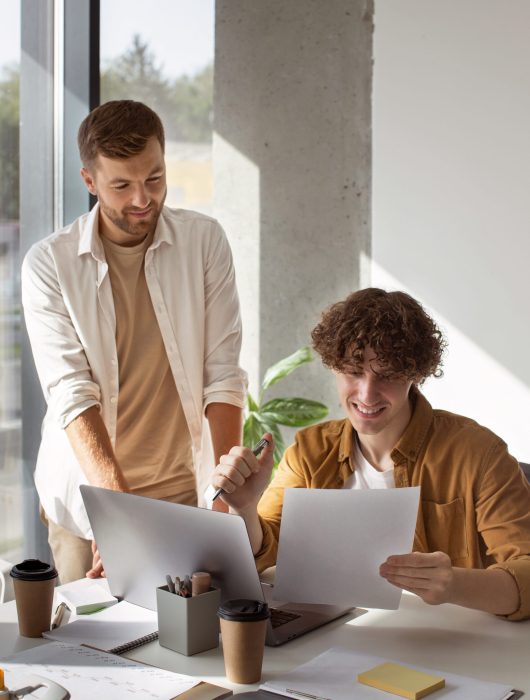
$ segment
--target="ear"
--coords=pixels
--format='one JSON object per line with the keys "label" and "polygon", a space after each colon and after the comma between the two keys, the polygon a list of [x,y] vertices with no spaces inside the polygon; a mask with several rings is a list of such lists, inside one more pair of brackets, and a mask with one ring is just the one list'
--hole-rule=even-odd
{"label": "ear", "polygon": [[83,167],[80,171],[81,176],[88,190],[92,195],[96,196],[97,192],[95,183],[95,179],[87,169],[87,168]]}

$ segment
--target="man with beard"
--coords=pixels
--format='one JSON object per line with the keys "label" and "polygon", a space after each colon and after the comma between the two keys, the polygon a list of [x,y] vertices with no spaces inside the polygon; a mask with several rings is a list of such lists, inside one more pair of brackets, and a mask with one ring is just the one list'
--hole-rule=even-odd
{"label": "man with beard", "polygon": [[[140,102],[124,100],[108,102],[93,110],[81,124],[78,135],[83,180],[98,202],[91,212],[31,247],[22,267],[22,291],[26,322],[38,373],[47,403],[35,478],[53,555],[62,583],[88,575],[96,576],[103,572],[78,487],[85,483],[195,506],[207,483],[213,462],[204,458],[210,432],[215,460],[240,440],[246,378],[238,364],[241,338],[239,307],[230,249],[223,230],[216,221],[199,213],[164,206],[167,188],[164,155],[164,130],[158,115]],[[209,432],[203,432],[203,415],[208,419]]]}

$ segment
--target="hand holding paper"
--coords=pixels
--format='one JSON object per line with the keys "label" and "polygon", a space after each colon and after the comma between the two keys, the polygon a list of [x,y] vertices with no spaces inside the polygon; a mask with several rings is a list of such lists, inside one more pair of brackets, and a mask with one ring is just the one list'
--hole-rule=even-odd
{"label": "hand holding paper", "polygon": [[400,588],[414,593],[422,598],[426,603],[437,604],[449,602],[454,578],[453,570],[449,556],[442,552],[426,553],[415,552],[408,554],[392,555],[380,566],[380,574],[390,583]]}

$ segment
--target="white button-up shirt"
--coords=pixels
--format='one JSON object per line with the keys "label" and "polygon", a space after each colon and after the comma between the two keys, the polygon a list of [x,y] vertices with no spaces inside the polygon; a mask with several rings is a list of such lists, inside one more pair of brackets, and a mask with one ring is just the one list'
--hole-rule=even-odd
{"label": "white button-up shirt", "polygon": [[[70,225],[33,245],[25,257],[22,268],[22,295],[26,324],[39,377],[48,406],[34,478],[42,505],[49,518],[81,537],[91,538],[92,534],[78,486],[87,482],[63,428],[93,404],[98,406],[112,442],[115,445],[119,386],[118,362],[115,338],[115,313],[108,267],[98,232],[98,204],[93,210]],[[209,434],[204,429],[204,411],[209,403],[220,402],[244,407],[246,375],[238,366],[241,338],[241,327],[238,298],[230,248],[223,230],[215,220],[194,212],[164,207],[151,245],[145,255],[146,282],[190,433],[199,495],[207,483],[212,464]]]}

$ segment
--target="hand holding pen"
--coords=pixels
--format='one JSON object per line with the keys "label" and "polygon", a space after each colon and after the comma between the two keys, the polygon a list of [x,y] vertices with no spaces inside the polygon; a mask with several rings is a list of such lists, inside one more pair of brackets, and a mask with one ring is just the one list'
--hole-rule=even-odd
{"label": "hand holding pen", "polygon": [[[219,495],[223,495],[223,500],[227,503],[236,511],[258,501],[261,494],[269,483],[273,465],[273,441],[271,433],[265,433],[263,437],[253,449],[240,446],[232,448],[229,454],[221,457],[219,465],[215,469],[213,483],[218,488],[212,500],[215,500]],[[260,460],[255,459],[263,452],[264,454]]]}

